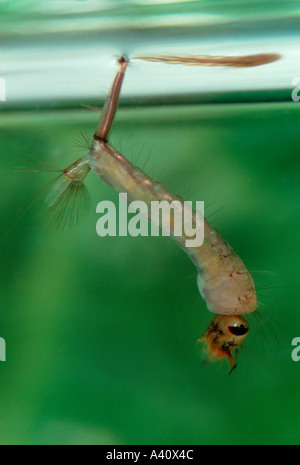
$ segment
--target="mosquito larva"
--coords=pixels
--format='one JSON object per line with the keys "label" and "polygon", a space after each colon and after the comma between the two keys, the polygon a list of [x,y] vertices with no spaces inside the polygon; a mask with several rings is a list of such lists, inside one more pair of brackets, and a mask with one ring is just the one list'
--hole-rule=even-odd
{"label": "mosquito larva", "polygon": [[241,56],[215,56],[205,55],[183,56],[145,56],[135,57],[131,59],[153,62],[160,62],[168,64],[178,64],[192,66],[216,66],[237,68],[252,67],[268,64],[279,60],[281,56],[275,53],[263,53],[261,54],[257,54]]}
{"label": "mosquito larva", "polygon": [[[185,247],[185,235],[173,237],[180,247],[184,249],[198,269],[198,288],[208,307],[215,315],[208,328],[199,340],[204,343],[204,349],[211,361],[227,358],[233,370],[236,365],[233,355],[248,336],[249,326],[243,315],[254,312],[257,306],[256,292],[253,280],[244,263],[226,242],[222,238],[216,229],[212,228],[205,218],[204,223],[204,244],[200,247]],[[55,187],[47,199],[49,207],[61,202],[66,206],[63,198],[70,186],[83,185],[85,178],[90,170],[95,171],[111,188],[128,195],[128,200],[143,200],[148,204],[154,200],[171,202],[182,198],[175,196],[156,181],[147,176],[142,170],[131,163],[108,142],[111,129],[118,104],[120,92],[128,61],[123,57],[119,61],[119,69],[107,98],[89,153],[65,170],[63,180]],[[211,63],[237,67],[246,66],[255,66],[279,59],[278,55],[267,54],[241,57],[210,57]],[[196,212],[193,212],[194,224],[197,224]],[[173,222],[171,220],[169,225],[172,237]],[[198,64],[206,64],[202,56],[202,63],[198,59]],[[180,57],[176,57],[176,62],[180,62]],[[156,61],[163,61],[157,57]]]}

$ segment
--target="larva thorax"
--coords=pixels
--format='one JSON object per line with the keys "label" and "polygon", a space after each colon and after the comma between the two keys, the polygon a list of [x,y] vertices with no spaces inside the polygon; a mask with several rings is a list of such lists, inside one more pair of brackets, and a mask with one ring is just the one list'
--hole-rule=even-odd
{"label": "larva thorax", "polygon": [[139,168],[135,166],[120,153],[109,143],[102,141],[94,140],[92,148],[88,156],[89,164],[92,170],[96,172],[103,180],[117,191],[128,193],[128,201],[136,200],[140,200],[150,204],[151,201],[160,200],[166,200],[170,202],[173,200],[173,195],[157,181],[154,181]]}

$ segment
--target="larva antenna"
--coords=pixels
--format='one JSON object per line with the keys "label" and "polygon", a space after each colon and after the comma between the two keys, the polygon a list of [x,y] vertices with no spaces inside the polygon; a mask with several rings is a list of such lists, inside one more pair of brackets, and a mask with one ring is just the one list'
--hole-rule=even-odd
{"label": "larva antenna", "polygon": [[168,64],[195,66],[214,66],[238,68],[243,68],[254,67],[272,63],[280,59],[282,55],[275,53],[264,53],[260,54],[256,54],[241,56],[216,56],[204,55],[182,56],[146,56],[134,57],[130,60],[139,60],[153,62],[160,62]]}
{"label": "larva antenna", "polygon": [[120,93],[123,81],[129,60],[123,56],[118,59],[119,69],[116,75],[109,93],[108,94],[105,103],[96,131],[94,135],[94,139],[106,142],[108,141],[109,137],[112,127],[116,111],[118,107]]}
{"label": "larva antenna", "polygon": [[[239,353],[239,349],[236,349],[235,352],[235,360],[233,359],[233,363],[234,363],[229,372],[229,377],[232,374],[234,370],[238,367]],[[231,357],[233,358],[233,356]]]}

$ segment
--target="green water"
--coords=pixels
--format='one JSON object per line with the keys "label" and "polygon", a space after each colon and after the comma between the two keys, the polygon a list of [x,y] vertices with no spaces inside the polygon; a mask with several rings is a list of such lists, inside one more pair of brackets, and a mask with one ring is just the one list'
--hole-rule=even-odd
{"label": "green water", "polygon": [[[140,157],[140,166],[148,159],[148,173],[166,181],[167,186],[186,197],[205,201],[210,220],[243,258],[250,270],[265,270],[272,274],[254,274],[257,284],[282,283],[260,293],[261,314],[268,314],[273,330],[254,326],[236,372],[229,378],[227,367],[203,366],[195,348],[195,342],[211,319],[195,287],[196,271],[186,255],[168,238],[99,238],[96,234],[96,205],[101,199],[117,201],[117,195],[93,173],[87,183],[93,200],[92,211],[82,226],[72,232],[59,233],[49,229],[44,201],[37,202],[1,243],[1,335],[7,341],[7,362],[1,364],[1,443],[197,444],[298,443],[300,365],[291,360],[291,339],[300,335],[300,314],[297,302],[299,275],[299,168],[298,141],[299,113],[296,103],[149,109],[121,109],[115,126],[113,139],[130,158]],[[2,169],[8,168],[29,154],[63,167],[80,155],[73,140],[80,130],[93,131],[97,117],[94,113],[62,112],[53,114],[15,114],[1,120],[1,139]],[[52,175],[2,172],[1,195],[1,226],[4,231],[14,222],[20,206],[40,189]],[[267,335],[271,330],[279,336],[280,344]]]}
{"label": "green water", "polygon": [[[300,228],[299,138],[300,104],[291,101],[292,80],[299,75],[299,3],[294,1],[200,1],[156,2],[106,1],[4,1],[0,5],[1,40],[0,74],[7,82],[7,102],[0,102],[0,169],[1,175],[0,256],[0,334],[7,344],[7,361],[0,363],[0,444],[299,444],[299,401],[300,363],[293,362],[291,340],[300,336],[299,280]],[[185,254],[167,237],[98,237],[96,233],[96,206],[102,199],[117,202],[118,196],[92,172],[86,181],[93,201],[89,215],[76,230],[59,232],[50,228],[42,190],[55,174],[14,172],[17,168],[39,169],[42,162],[64,168],[86,153],[74,146],[81,131],[92,135],[100,115],[80,108],[81,103],[100,105],[115,72],[115,53],[175,51],[179,48],[185,53],[237,54],[265,52],[281,52],[283,60],[269,67],[248,71],[183,69],[131,64],[127,72],[112,139],[117,148],[171,190],[188,200],[204,200],[208,218],[246,263],[259,287],[269,287],[258,291],[259,307],[237,369],[229,378],[227,365],[203,364],[195,344],[212,319],[196,287],[196,269]]]}

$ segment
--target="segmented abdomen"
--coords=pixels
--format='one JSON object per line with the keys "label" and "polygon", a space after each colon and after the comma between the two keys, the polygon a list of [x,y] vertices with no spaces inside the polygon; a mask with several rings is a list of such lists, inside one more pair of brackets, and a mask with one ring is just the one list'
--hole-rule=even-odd
{"label": "segmented abdomen", "polygon": [[[186,237],[182,236],[173,237],[180,247],[184,249],[198,269],[198,284],[199,290],[207,304],[208,309],[214,313],[223,315],[244,314],[254,312],[256,308],[256,294],[253,280],[242,260],[238,257],[215,229],[212,228],[206,219],[204,225],[204,244],[199,247],[185,247]],[[154,200],[173,202],[174,199],[183,202],[179,196],[174,196],[159,183],[154,181],[138,168],[133,166],[129,161],[109,144],[95,140],[88,158],[89,165],[106,183],[119,192],[128,193],[128,201],[141,200],[149,204]],[[170,231],[172,236],[174,224],[170,219]],[[198,222],[195,217],[195,225]]]}

